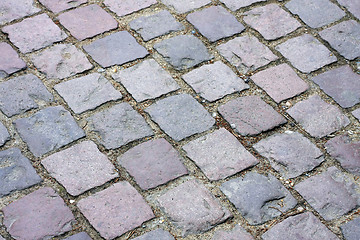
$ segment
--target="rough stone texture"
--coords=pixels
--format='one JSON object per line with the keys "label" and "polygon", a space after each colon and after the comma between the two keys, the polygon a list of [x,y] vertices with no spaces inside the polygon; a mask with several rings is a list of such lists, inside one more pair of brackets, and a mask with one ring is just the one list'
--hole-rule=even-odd
{"label": "rough stone texture", "polygon": [[188,69],[197,65],[205,61],[208,61],[214,57],[210,54],[205,46],[199,39],[192,35],[180,35],[163,41],[154,45],[154,47],[165,59],[168,63],[172,65],[175,69],[180,70]]}
{"label": "rough stone texture", "polygon": [[79,201],[77,205],[80,210],[102,237],[106,239],[112,239],[125,233],[139,226],[144,222],[149,220],[155,217],[151,209],[139,193],[127,182],[123,181],[114,184],[110,187],[93,195]]}
{"label": "rough stone texture", "polygon": [[293,66],[302,72],[309,73],[318,69],[333,62],[337,61],[337,58],[323,45],[316,39],[312,35],[304,34],[304,35],[290,39],[283,43],[278,45],[276,48],[282,55],[290,61]]}
{"label": "rough stone texture", "polygon": [[0,122],[0,147],[3,146],[6,142],[10,140],[10,136],[5,126]]}
{"label": "rough stone texture", "polygon": [[243,20],[249,25],[260,33],[265,39],[270,40],[274,40],[284,36],[292,32],[301,27],[301,24],[287,12],[280,7],[276,4],[270,4],[265,6],[256,8],[243,14],[244,16]]}
{"label": "rough stone texture", "polygon": [[360,3],[359,1],[349,0],[337,0],[340,4],[347,8],[347,10],[353,14],[353,15],[359,19],[360,19]]}
{"label": "rough stone texture", "polygon": [[141,102],[145,100],[159,97],[165,94],[179,89],[178,85],[168,72],[167,73],[154,59],[150,59],[131,67],[112,74],[114,80],[121,83],[128,91],[133,97],[136,101]]}
{"label": "rough stone texture", "polygon": [[83,232],[79,232],[81,233],[75,234],[63,240],[92,240],[87,233]]}
{"label": "rough stone texture", "polygon": [[265,176],[254,172],[250,172],[243,177],[236,178],[222,184],[220,188],[229,199],[235,206],[244,218],[252,225],[256,225],[264,223],[267,221],[279,216],[284,212],[288,211],[296,206],[297,202],[287,189],[272,175]]}
{"label": "rough stone texture", "polygon": [[27,118],[18,119],[14,121],[15,126],[20,136],[27,145],[32,153],[37,157],[66,145],[85,136],[84,132],[77,124],[68,111],[61,106],[57,106],[55,107],[49,107],[42,110]]}
{"label": "rough stone texture", "polygon": [[284,178],[291,178],[299,176],[303,173],[311,170],[320,164],[324,159],[322,152],[309,140],[299,133],[295,132],[287,131],[284,133],[278,133],[258,142],[254,147],[260,154],[269,160],[273,168],[279,172]]}
{"label": "rough stone texture", "polygon": [[[6,77],[11,74],[19,71],[27,67],[24,61],[20,58],[15,50],[8,44],[4,42],[0,42],[0,80]],[[1,9],[0,7],[0,11],[1,13]]]}
{"label": "rough stone texture", "polygon": [[221,129],[197,139],[183,146],[183,148],[187,154],[200,168],[210,180],[219,180],[233,175],[258,163],[258,160],[246,150],[238,140],[229,132],[223,128]]}
{"label": "rough stone texture", "polygon": [[356,240],[359,238],[360,234],[360,218],[357,218],[353,220],[348,222],[342,226],[340,227],[343,234],[346,240]]}
{"label": "rough stone texture", "polygon": [[189,22],[194,25],[197,30],[204,36],[210,40],[210,42],[214,42],[221,39],[232,36],[241,32],[246,28],[242,24],[237,21],[236,17],[234,16],[221,6],[213,6],[190,14],[186,17]]}
{"label": "rough stone texture", "polygon": [[355,110],[351,113],[360,121],[360,108]]}
{"label": "rough stone texture", "polygon": [[336,50],[343,56],[348,59],[352,60],[360,56],[360,24],[352,19],[348,21],[342,22],[336,25],[326,29],[320,32],[319,35],[324,39]]}
{"label": "rough stone texture", "polygon": [[285,5],[293,14],[298,15],[301,19],[303,21],[308,25],[313,28],[318,28],[336,21],[340,19],[345,16],[345,12],[343,11],[337,6],[329,0],[292,0]]}
{"label": "rough stone texture", "polygon": [[86,52],[97,62],[103,67],[108,67],[114,65],[121,65],[128,62],[133,61],[137,59],[143,58],[149,54],[145,48],[139,44],[133,36],[126,31],[121,31],[97,40],[83,47]]}
{"label": "rough stone texture", "polygon": [[190,180],[184,183],[183,183],[175,188],[168,191],[157,199],[161,207],[169,219],[175,226],[181,230],[184,237],[190,234],[201,233],[210,229],[220,223],[231,217],[231,213],[225,208],[221,206],[219,202],[211,193],[208,189],[195,180]]}
{"label": "rough stone texture", "polygon": [[161,229],[156,229],[141,236],[133,239],[136,240],[170,240],[175,240],[175,238],[168,232]]}
{"label": "rough stone texture", "polygon": [[266,46],[259,42],[259,41],[256,37],[248,35],[244,35],[246,36],[238,37],[218,46],[217,48],[222,56],[231,64],[237,68],[239,72],[245,74],[253,71],[260,67],[264,66],[279,58],[271,52]]}
{"label": "rough stone texture", "polygon": [[87,0],[39,0],[39,2],[43,4],[46,8],[50,9],[52,12],[57,13],[71,8],[76,7],[82,4],[87,2]]}
{"label": "rough stone texture", "polygon": [[312,79],[316,84],[318,84],[323,91],[334,99],[341,107],[346,108],[351,107],[360,102],[360,75],[353,72],[351,68],[347,65],[328,71],[319,75]]}
{"label": "rough stone texture", "polygon": [[27,111],[39,107],[39,102],[47,103],[53,101],[53,97],[43,84],[41,80],[36,77],[36,75],[28,74],[16,77],[4,82],[0,83],[0,107],[1,111],[9,117],[26,112]]}
{"label": "rough stone texture", "polygon": [[354,180],[354,179],[344,174],[335,167],[330,167],[327,171],[319,175],[313,176],[296,185],[295,188],[316,211],[327,221],[335,219],[345,214],[359,206],[360,202],[360,193],[359,195],[360,188]]}
{"label": "rough stone texture", "polygon": [[264,102],[260,97],[256,96],[245,96],[231,100],[225,104],[219,107],[219,111],[223,117],[227,120],[238,133],[244,136],[251,135],[255,135],[265,131],[270,130],[282,124],[286,123],[286,119],[281,115],[275,111],[272,107]]}
{"label": "rough stone texture", "polygon": [[307,99],[295,104],[294,106],[287,111],[306,131],[314,137],[320,138],[332,133],[346,126],[350,123],[349,119],[336,107],[327,103],[321,99],[319,95],[313,95]]}
{"label": "rough stone texture", "polygon": [[0,5],[0,10],[1,14],[0,17],[0,25],[10,22],[16,19],[17,19],[34,14],[42,9],[36,8],[33,0],[1,0]]}
{"label": "rough stone texture", "polygon": [[119,177],[114,167],[107,157],[98,150],[96,144],[90,141],[86,141],[56,153],[42,160],[42,164],[52,177],[53,177],[64,186],[68,193],[74,196],[78,195],[90,189],[101,185],[114,178]]}
{"label": "rough stone texture", "polygon": [[183,175],[187,174],[187,170],[183,164],[179,154],[164,138],[149,141],[136,146],[131,149],[118,158],[118,163],[124,167],[134,178],[137,184],[143,189],[147,190],[168,182]]}
{"label": "rough stone texture", "polygon": [[157,1],[155,0],[109,0],[105,0],[104,3],[108,8],[119,16],[124,16],[151,6],[152,5],[157,3]]}
{"label": "rough stone texture", "polygon": [[259,86],[264,89],[267,93],[271,97],[278,103],[282,101],[293,97],[300,94],[305,91],[309,88],[308,84],[301,79],[296,73],[293,69],[286,64],[282,64],[277,66],[276,66],[257,73],[250,78]]}
{"label": "rough stone texture", "polygon": [[213,240],[240,240],[238,239],[245,240],[254,240],[254,238],[239,225],[236,225],[233,229],[229,231],[221,230],[216,231],[212,239]]}
{"label": "rough stone texture", "polygon": [[157,123],[164,132],[177,141],[179,141],[194,134],[203,132],[209,129],[214,125],[215,121],[205,109],[194,99],[190,95],[186,94],[182,94],[180,95],[172,96],[159,101],[148,108],[146,110],[151,116],[153,120]]}
{"label": "rough stone texture", "polygon": [[56,42],[64,40],[67,36],[45,13],[40,15],[26,19],[18,23],[11,25],[3,27],[2,30],[3,32],[7,33],[10,40],[21,52],[26,53],[34,51],[50,45]]}
{"label": "rough stone texture", "polygon": [[184,0],[180,1],[176,0],[162,0],[160,1],[169,7],[172,8],[177,12],[181,14],[181,13],[185,13],[189,11],[194,10],[210,3],[211,3],[211,0]]}
{"label": "rough stone texture", "polygon": [[153,135],[153,131],[152,130],[139,113],[138,113],[127,103],[122,103],[112,107],[101,112],[96,113],[92,116],[88,118],[88,126],[91,132],[95,133],[96,139],[108,149],[114,149],[122,146],[135,140]]}
{"label": "rough stone texture", "polygon": [[165,10],[149,16],[145,16],[137,18],[129,23],[131,29],[132,29],[139,33],[144,40],[147,41],[160,36],[173,32],[183,30],[184,26],[178,22],[176,20],[168,11]]}
{"label": "rough stone texture", "polygon": [[11,236],[16,239],[30,240],[37,239],[45,239],[60,235],[72,229],[72,225],[75,221],[74,217],[70,209],[65,204],[63,200],[52,188],[46,187],[33,192],[3,208],[2,210],[4,214],[4,224]]}
{"label": "rough stone texture", "polygon": [[77,74],[93,68],[84,53],[83,53],[73,45],[69,44],[59,44],[45,50],[36,54],[32,55],[31,59],[36,67],[48,77],[46,78],[56,78],[63,79]]}
{"label": "rough stone texture", "polygon": [[85,111],[94,109],[104,103],[121,99],[122,97],[121,93],[116,90],[112,85],[105,77],[97,73],[93,73],[88,75],[55,85],[54,89],[63,97],[66,102],[75,113],[78,114],[85,112]]}
{"label": "rough stone texture", "polygon": [[265,2],[267,0],[240,0],[242,1],[236,0],[220,0],[220,2],[223,2],[227,7],[233,11],[235,11],[243,7],[246,7],[251,5],[255,3],[261,2]]}
{"label": "rough stone texture", "polygon": [[6,196],[14,191],[25,189],[38,183],[42,181],[40,177],[37,174],[35,170],[32,166],[30,162],[26,157],[22,155],[20,150],[17,148],[11,148],[0,152],[0,179],[1,183],[0,188],[0,197]]}

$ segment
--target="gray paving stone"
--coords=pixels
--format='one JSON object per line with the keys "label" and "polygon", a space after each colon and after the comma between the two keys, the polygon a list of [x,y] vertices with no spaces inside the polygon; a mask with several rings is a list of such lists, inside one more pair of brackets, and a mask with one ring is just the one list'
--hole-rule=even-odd
{"label": "gray paving stone", "polygon": [[26,112],[27,111],[39,107],[39,102],[48,103],[53,101],[53,97],[49,91],[46,88],[40,79],[39,79],[34,75],[28,74],[17,77],[11,79],[4,82],[0,83],[0,108],[3,113],[9,117]]}
{"label": "gray paving stone", "polygon": [[0,240],[6,240],[1,236],[0,236]]}
{"label": "gray paving stone", "polygon": [[16,201],[3,208],[2,210],[4,214],[4,224],[7,230],[13,238],[27,240],[51,238],[72,230],[72,224],[76,222],[70,209],[65,204],[63,200],[52,188],[46,187],[35,191]]}
{"label": "gray paving stone", "polygon": [[10,140],[10,136],[8,132],[8,131],[4,125],[0,122],[0,147],[3,146],[6,142]]}
{"label": "gray paving stone", "polygon": [[0,25],[4,24],[23,17],[32,15],[42,10],[35,6],[34,1],[32,0],[16,0],[18,1],[10,0],[2,0],[0,3],[0,12],[2,13],[0,16]]}
{"label": "gray paving stone", "polygon": [[105,77],[98,73],[94,73],[78,78],[55,85],[54,88],[64,99],[70,107],[76,114],[80,114],[88,110],[91,110],[107,102],[121,99],[122,97],[121,93],[115,89],[109,81]]}
{"label": "gray paving stone", "polygon": [[181,14],[181,13],[185,13],[189,11],[191,11],[211,3],[211,0],[184,0],[180,1],[174,0],[161,0],[161,2],[162,2],[169,7],[174,9],[177,12]]}
{"label": "gray paving stone", "polygon": [[114,184],[108,188],[91,196],[90,196],[79,201],[77,205],[81,211],[91,224],[100,234],[104,239],[112,239],[125,233],[139,226],[144,222],[149,220],[155,217],[151,209],[139,193],[127,182],[123,181]]}
{"label": "gray paving stone", "polygon": [[293,208],[297,205],[297,202],[287,189],[272,175],[265,176],[254,172],[250,172],[243,177],[236,178],[222,184],[220,188],[229,199],[235,206],[244,218],[252,225],[258,225],[281,215],[285,212]]}
{"label": "gray paving stone", "polygon": [[314,137],[320,138],[339,130],[343,127],[347,126],[350,122],[348,118],[336,107],[327,103],[321,99],[318,95],[313,95],[307,99],[295,104],[294,106],[287,111],[289,115],[295,119],[308,133]]}
{"label": "gray paving stone", "polygon": [[158,229],[151,231],[139,237],[133,239],[136,240],[171,240],[175,240],[175,238],[168,232],[161,229]]}
{"label": "gray paving stone", "polygon": [[243,1],[235,0],[220,0],[220,2],[224,3],[227,7],[233,11],[235,11],[241,8],[249,6],[255,3],[264,2],[267,0],[241,0]]}
{"label": "gray paving stone", "polygon": [[353,15],[359,19],[360,19],[360,3],[359,1],[349,0],[337,0],[342,6],[346,7],[348,11],[352,13]]}
{"label": "gray paving stone", "polygon": [[346,240],[356,240],[359,238],[360,234],[360,219],[359,217],[353,220],[348,222],[342,226],[340,227],[343,234]]}
{"label": "gray paving stone", "polygon": [[38,1],[53,12],[56,13],[58,13],[65,10],[76,7],[82,4],[87,2],[87,0],[56,0],[58,1],[50,0],[40,0]]}
{"label": "gray paving stone", "polygon": [[337,58],[323,45],[316,39],[311,35],[305,34],[300,36],[290,39],[283,43],[278,45],[276,48],[282,55],[290,61],[293,66],[302,72],[309,73],[318,69],[324,66],[337,61]]}
{"label": "gray paving stone", "polygon": [[11,148],[0,152],[0,178],[1,182],[0,189],[0,197],[5,196],[15,191],[25,189],[41,182],[41,178],[37,174],[35,170],[32,166],[28,158],[22,155],[20,150],[17,148]]}
{"label": "gray paving stone", "polygon": [[239,240],[237,239],[246,240],[254,240],[254,238],[239,225],[236,225],[233,229],[229,231],[221,230],[216,231],[212,239],[213,240]]}
{"label": "gray paving stone", "polygon": [[211,55],[205,46],[199,39],[194,36],[190,35],[180,35],[163,41],[154,45],[155,50],[161,54],[165,59],[168,63],[172,65],[175,69],[180,70],[188,69],[197,65],[205,61],[207,61],[213,58],[213,55]]}
{"label": "gray paving stone", "polygon": [[92,116],[87,119],[90,131],[96,134],[96,139],[108,149],[113,149],[118,148],[131,142],[135,140],[153,135],[153,132],[149,125],[147,124],[140,114],[135,111],[128,103],[122,103],[112,107],[101,112],[96,113]]}
{"label": "gray paving stone", "polygon": [[122,84],[128,91],[133,97],[136,101],[141,102],[145,100],[159,97],[165,94],[176,90],[180,88],[171,75],[164,70],[155,60],[151,59],[142,62],[134,66],[120,71],[112,74],[114,80]]}
{"label": "gray paving stone", "polygon": [[79,232],[81,233],[75,234],[63,240],[92,240],[87,233],[83,232]]}
{"label": "gray paving stone", "polygon": [[169,219],[175,226],[181,230],[184,237],[190,234],[202,233],[223,222],[233,215],[228,210],[220,205],[219,201],[212,195],[210,191],[201,184],[195,180],[190,180],[168,191],[157,199],[161,207]]}
{"label": "gray paving stone", "polygon": [[37,157],[66,145],[85,136],[84,132],[77,124],[68,111],[61,106],[55,106],[46,108],[38,112],[27,118],[16,119],[14,122],[16,129],[23,140],[28,146],[31,152]]}
{"label": "gray paving stone", "polygon": [[360,108],[355,110],[351,113],[360,121]]}
{"label": "gray paving stone", "polygon": [[172,96],[159,101],[146,109],[146,111],[150,114],[152,119],[157,123],[164,132],[177,141],[179,141],[194,134],[203,132],[209,129],[214,125],[215,121],[205,109],[194,99],[190,95],[186,94],[182,94],[180,95]]}
{"label": "gray paving stone", "polygon": [[284,133],[278,133],[260,141],[254,147],[260,154],[269,160],[273,168],[279,172],[284,178],[293,178],[313,169],[325,160],[324,159],[322,152],[309,140],[301,134],[296,132],[287,131]]}
{"label": "gray paving stone", "polygon": [[285,118],[274,110],[271,106],[265,103],[260,97],[256,96],[246,96],[231,100],[225,104],[219,107],[219,111],[224,118],[233,126],[238,133],[244,136],[260,134],[262,132],[270,130],[278,126],[287,122]]}
{"label": "gray paving stone", "polygon": [[133,13],[151,6],[152,5],[157,3],[157,1],[155,0],[120,0],[122,1],[114,0],[105,0],[104,3],[108,8],[119,16],[124,16]]}
{"label": "gray paving stone", "polygon": [[26,68],[26,65],[24,61],[20,58],[15,50],[8,44],[4,42],[0,42],[0,80],[6,77],[11,74],[19,71]]}
{"label": "gray paving stone", "polygon": [[210,180],[219,180],[230,176],[234,174],[257,164],[258,160],[246,150],[240,142],[229,132],[223,128],[192,141],[182,147],[186,152],[189,158],[191,158],[200,168]]}

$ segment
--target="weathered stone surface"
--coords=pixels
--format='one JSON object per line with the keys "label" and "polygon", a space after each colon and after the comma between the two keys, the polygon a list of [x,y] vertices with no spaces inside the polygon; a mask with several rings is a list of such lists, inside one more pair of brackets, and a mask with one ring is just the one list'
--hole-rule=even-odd
{"label": "weathered stone surface", "polygon": [[347,0],[337,0],[340,4],[347,8],[347,10],[353,14],[353,15],[359,19],[360,19],[360,3],[359,1]]}
{"label": "weathered stone surface", "polygon": [[1,11],[0,20],[0,25],[10,22],[16,19],[17,19],[34,14],[42,9],[36,8],[33,0],[16,0],[18,1],[10,0],[2,0],[0,3],[0,13]]}
{"label": "weathered stone surface", "polygon": [[355,110],[351,113],[360,121],[360,108]]}
{"label": "weathered stone surface", "polygon": [[105,0],[104,3],[108,8],[119,16],[124,16],[140,10],[151,6],[152,5],[157,3],[157,1],[155,0],[120,0],[122,1],[114,0]]}
{"label": "weathered stone surface", "polygon": [[229,132],[223,128],[221,129],[197,139],[183,146],[183,148],[187,154],[200,168],[210,180],[219,180],[230,176],[254,165],[258,163],[258,160],[246,150],[238,140]]}
{"label": "weathered stone surface", "polygon": [[359,217],[353,220],[348,222],[342,226],[340,227],[343,234],[346,240],[356,240],[359,238],[360,234],[360,219]]}
{"label": "weathered stone surface", "polygon": [[72,229],[72,225],[75,221],[74,217],[70,209],[65,204],[63,200],[52,188],[46,187],[47,188],[42,188],[10,204],[2,209],[4,216],[4,224],[11,236],[16,239],[22,239],[27,240],[51,238],[62,234]]}
{"label": "weathered stone surface", "polygon": [[79,232],[81,233],[75,234],[63,240],[92,240],[87,233],[83,232]]}
{"label": "weathered stone surface", "polygon": [[219,202],[211,193],[208,189],[195,180],[190,180],[184,183],[183,183],[175,188],[168,191],[157,199],[161,207],[172,223],[181,230],[184,237],[190,234],[201,233],[210,229],[220,223],[231,217],[231,213],[225,208],[221,206]]}
{"label": "weathered stone surface", "polygon": [[[6,77],[11,74],[19,71],[27,67],[24,61],[20,58],[15,50],[8,44],[4,42],[0,42],[0,80]],[[1,12],[1,7],[0,10]]]}
{"label": "weathered stone surface", "polygon": [[205,46],[199,39],[194,36],[190,35],[180,35],[163,41],[154,45],[154,47],[165,59],[168,63],[172,65],[175,69],[180,70],[188,69],[197,65],[205,61],[212,59],[213,57],[209,52]]}
{"label": "weathered stone surface", "polygon": [[49,9],[55,13],[59,13],[60,12],[71,8],[76,7],[82,4],[87,2],[87,0],[55,0],[57,1],[51,0],[39,0],[39,2],[43,4],[45,7]]}
{"label": "weathered stone surface", "polygon": [[27,118],[18,119],[14,121],[15,126],[20,136],[28,146],[31,152],[37,157],[66,145],[85,136],[84,132],[77,124],[68,111],[61,106],[56,106],[54,107],[49,107],[42,110]]}
{"label": "weathered stone surface", "polygon": [[55,85],[54,89],[63,97],[66,102],[70,107],[76,114],[80,114],[88,110],[94,109],[104,103],[121,99],[122,97],[121,93],[115,89],[109,81],[105,77],[97,73],[93,73],[88,75]]}
{"label": "weathered stone surface", "polygon": [[306,131],[314,137],[320,138],[332,133],[346,126],[350,123],[349,119],[336,107],[327,103],[321,99],[319,95],[313,95],[307,99],[295,104],[294,106],[287,111]]}
{"label": "weathered stone surface", "polygon": [[161,229],[158,229],[151,231],[139,237],[133,239],[136,240],[171,240],[175,240],[175,238],[168,232]]}
{"label": "weathered stone surface", "polygon": [[176,12],[180,13],[184,13],[189,11],[194,10],[210,3],[211,3],[211,0],[184,0],[180,1],[174,0],[161,0],[164,4],[171,8],[175,9]]}
{"label": "weathered stone surface", "polygon": [[221,230],[216,231],[212,239],[213,240],[240,240],[238,239],[245,240],[254,240],[254,238],[239,225],[236,225],[233,229],[229,231]]}
{"label": "weathered stone surface", "polygon": [[203,132],[209,129],[214,125],[215,121],[205,109],[194,99],[190,95],[186,94],[182,94],[180,95],[172,96],[159,101],[148,108],[146,110],[151,116],[153,120],[157,123],[164,132],[177,141],[179,141],[194,134]]}
{"label": "weathered stone surface", "polygon": [[127,182],[123,181],[117,183],[106,189],[93,195],[79,201],[77,205],[80,210],[102,237],[106,239],[112,239],[125,233],[137,227],[143,223],[155,217],[151,209],[139,193]]}
{"label": "weathered stone surface", "polygon": [[246,7],[251,5],[255,3],[267,1],[265,0],[240,0],[242,1],[236,0],[219,0],[222,2],[230,9],[233,11],[235,11],[243,7]]}
{"label": "weathered stone surface", "polygon": [[0,122],[0,147],[3,146],[6,142],[10,140],[10,136],[5,126]]}

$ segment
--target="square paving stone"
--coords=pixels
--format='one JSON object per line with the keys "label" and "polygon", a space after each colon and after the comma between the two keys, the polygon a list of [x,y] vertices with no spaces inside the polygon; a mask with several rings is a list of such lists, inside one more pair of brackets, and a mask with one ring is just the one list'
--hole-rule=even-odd
{"label": "square paving stone", "polygon": [[171,33],[172,32],[183,30],[184,26],[180,23],[168,12],[168,11],[165,10],[149,16],[143,16],[138,18],[134,20],[129,23],[131,29],[139,33],[144,40],[144,41],[148,41],[154,38]]}
{"label": "square paving stone", "polygon": [[76,222],[70,209],[66,205],[63,200],[52,188],[46,187],[33,192],[3,208],[2,210],[4,214],[4,224],[7,230],[13,238],[26,240],[41,239],[48,239],[62,234],[71,230],[72,230],[72,224]]}
{"label": "square paving stone", "polygon": [[92,68],[93,67],[83,52],[82,52],[73,45],[69,44],[60,44],[51,47],[41,52],[35,54],[30,57],[36,67],[48,77],[46,78],[54,78],[63,79],[83,72]]}
{"label": "square paving stone", "polygon": [[96,113],[92,116],[87,119],[89,128],[91,132],[95,134],[96,139],[108,149],[113,149],[118,148],[131,142],[142,138],[152,136],[153,132],[149,125],[146,123],[144,118],[138,113],[127,103],[121,103],[105,110],[101,112]]}
{"label": "square paving stone", "polygon": [[79,232],[81,233],[75,234],[69,237],[64,239],[65,240],[92,240],[92,238],[90,238],[88,234],[84,232]]}
{"label": "square paving stone", "polygon": [[360,108],[355,110],[351,113],[360,121]]}
{"label": "square paving stone", "polygon": [[154,59],[150,59],[142,62],[134,66],[120,71],[112,74],[114,80],[122,84],[128,91],[133,97],[136,101],[141,102],[150,99],[156,98],[161,96],[165,94],[176,90],[180,88],[171,75],[164,70]]}
{"label": "square paving stone", "polygon": [[137,42],[135,38],[131,34],[126,31],[121,31],[97,40],[83,47],[86,52],[98,63],[103,67],[108,67],[114,65],[120,65],[145,57],[149,54],[147,50]]}
{"label": "square paving stone", "polygon": [[10,140],[10,136],[5,126],[0,122],[0,147],[3,146],[6,142]]}
{"label": "square paving stone", "polygon": [[29,74],[16,77],[11,79],[4,82],[0,83],[0,108],[3,113],[9,117],[26,112],[27,111],[39,107],[39,102],[49,103],[49,102],[53,101],[53,97],[49,91],[46,88],[40,79],[39,79],[34,75]]}
{"label": "square paving stone", "polygon": [[11,148],[0,152],[0,179],[1,183],[0,188],[0,197],[5,196],[15,191],[25,189],[41,182],[42,181],[30,163],[29,159],[22,155],[20,150],[17,148]]}
{"label": "square paving stone", "polygon": [[86,141],[49,156],[42,160],[42,164],[53,178],[62,184],[71,195],[76,196],[90,189],[101,185],[112,179],[119,177],[114,167],[104,154],[99,151],[95,143],[90,141]]}
{"label": "square paving stone", "polygon": [[204,232],[223,222],[232,216],[230,212],[225,207],[221,206],[218,200],[211,193],[207,188],[195,180],[190,180],[168,191],[158,198],[158,202],[168,218],[175,226],[181,230],[184,237],[190,234],[195,234]]}
{"label": "square paving stone", "polygon": [[236,178],[222,184],[220,188],[229,199],[235,206],[244,218],[248,221],[250,225],[256,225],[264,223],[272,219],[293,208],[297,205],[297,201],[283,185],[272,175],[265,176],[254,172],[250,172],[243,177]]}
{"label": "square paving stone", "polygon": [[39,157],[44,154],[62,147],[85,136],[84,132],[78,125],[70,113],[61,106],[56,106],[54,107],[50,107],[43,109],[29,117],[15,120],[14,122],[16,129],[23,140],[28,146],[31,152],[37,157]]}
{"label": "square paving stone", "polygon": [[274,169],[278,171],[284,178],[293,178],[313,169],[319,165],[324,159],[322,152],[309,140],[301,134],[296,132],[287,131],[284,133],[278,133],[260,141],[254,145],[255,150],[268,159]]}
{"label": "square paving stone", "polygon": [[40,0],[38,1],[53,12],[56,13],[58,13],[65,10],[76,7],[82,4],[87,2],[87,0],[47,0]]}
{"label": "square paving stone", "polygon": [[358,240],[358,239],[360,235],[360,218],[358,217],[353,220],[348,222],[342,226],[340,227],[345,239],[348,240]]}
{"label": "square paving stone", "polygon": [[0,42],[0,80],[6,77],[11,74],[19,71],[26,68],[26,63],[22,60],[14,49],[8,44],[4,42]]}
{"label": "square paving stone", "polygon": [[316,39],[312,35],[304,34],[304,35],[290,39],[283,43],[278,45],[276,48],[284,57],[288,59],[293,66],[302,72],[309,73],[329,64],[337,61],[337,58],[323,45]]}
{"label": "square paving stone", "polygon": [[210,42],[214,42],[221,39],[232,36],[241,32],[246,28],[242,24],[237,21],[236,17],[234,16],[221,6],[213,6],[187,15],[187,19],[190,23],[194,25],[197,30],[204,36],[210,40]]}
{"label": "square paving stone", "polygon": [[112,239],[121,235],[139,226],[144,222],[149,220],[155,217],[151,209],[140,194],[127,182],[123,181],[117,183],[106,189],[93,195],[79,201],[77,205],[81,211],[91,224],[100,234],[104,239]]}
{"label": "square paving stone", "polygon": [[119,16],[124,16],[138,11],[151,6],[152,5],[157,3],[157,1],[155,0],[119,0],[104,0],[104,3],[108,8]]}
{"label": "square paving stone", "polygon": [[210,180],[219,180],[230,176],[234,174],[257,164],[258,160],[246,150],[242,144],[229,132],[223,128],[192,141],[182,147],[186,152],[188,157],[192,159],[200,168]]}
{"label": "square paving stone", "polygon": [[154,45],[155,50],[161,55],[163,56],[166,61],[170,64],[177,70],[184,70],[195,66],[201,63],[209,60],[213,58],[213,55],[209,53],[208,49],[205,46],[199,39],[194,36],[190,35],[180,35],[163,41]]}
{"label": "square paving stone", "polygon": [[42,14],[31,18],[28,18],[18,23],[11,25],[3,27],[2,31],[7,34],[10,40],[22,53],[26,53],[43,48],[57,42],[64,40],[67,36],[46,14]]}
{"label": "square paving stone", "polygon": [[109,81],[105,77],[98,73],[91,74],[55,85],[54,88],[61,96],[75,113],[78,114],[85,112],[85,111],[94,109],[99,106],[107,102],[121,99],[122,97],[121,93],[115,89]]}
{"label": "square paving stone", "polygon": [[319,35],[324,39],[336,50],[343,56],[347,59],[352,60],[360,56],[360,24],[352,19],[348,21],[342,22],[336,25],[319,32]]}
{"label": "square paving stone", "polygon": [[345,16],[345,12],[343,11],[337,6],[329,0],[292,0],[285,5],[293,14],[298,15],[301,19],[303,21],[312,28],[318,28],[336,21],[340,19]]}
{"label": "square paving stone", "polygon": [[236,67],[239,72],[245,74],[254,71],[260,67],[264,66],[279,58],[271,52],[266,46],[259,42],[259,41],[256,37],[248,35],[243,36],[235,38],[231,40],[226,43],[219,45],[217,48],[222,56],[231,64]]}
{"label": "square paving stone", "polygon": [[359,19],[360,19],[360,3],[359,1],[349,0],[337,0],[339,4],[340,4],[347,8],[347,10],[353,14],[353,15]]}
{"label": "square paving stone", "polygon": [[323,137],[336,131],[346,126],[350,123],[349,119],[336,107],[323,101],[318,95],[313,95],[307,99],[295,104],[294,106],[287,111],[289,115],[295,119],[311,136],[319,138]]}
{"label": "square paving stone", "polygon": [[260,97],[256,96],[245,96],[231,100],[225,104],[219,107],[219,111],[223,117],[227,120],[238,133],[244,136],[261,134],[259,133],[270,130],[274,128],[287,122],[285,118],[277,112],[269,105],[264,102]]}
{"label": "square paving stone", "polygon": [[221,230],[216,231],[212,239],[213,240],[240,240],[254,240],[254,238],[239,225],[237,224],[233,229],[229,231]]}
{"label": "square paving stone", "polygon": [[158,229],[151,231],[139,237],[133,239],[136,240],[175,240],[175,238],[168,232],[161,229]]}
{"label": "square paving stone", "polygon": [[0,5],[0,10],[1,14],[0,17],[0,25],[13,21],[13,20],[32,15],[42,10],[35,6],[35,4],[33,0],[1,0]]}
{"label": "square paving stone", "polygon": [[181,14],[186,12],[191,11],[211,3],[211,0],[184,0],[180,1],[174,0],[161,0],[161,2],[169,7],[174,9],[177,12]]}
{"label": "square paving stone", "polygon": [[335,167],[331,167],[325,172],[311,177],[296,185],[295,190],[299,192],[312,207],[327,221],[329,221],[338,218],[359,206],[360,202],[360,188],[354,180],[340,171]]}
{"label": "square paving stone", "polygon": [[220,0],[220,2],[224,3],[230,10],[235,11],[243,7],[246,7],[251,5],[255,3],[264,2],[267,0],[240,0],[242,1],[236,0]]}
{"label": "square paving stone", "polygon": [[150,114],[152,119],[157,123],[164,132],[177,141],[179,141],[194,134],[203,132],[207,130],[212,127],[215,123],[215,121],[205,109],[194,99],[190,95],[186,94],[182,94],[180,95],[172,96],[159,101],[147,108],[146,111]]}

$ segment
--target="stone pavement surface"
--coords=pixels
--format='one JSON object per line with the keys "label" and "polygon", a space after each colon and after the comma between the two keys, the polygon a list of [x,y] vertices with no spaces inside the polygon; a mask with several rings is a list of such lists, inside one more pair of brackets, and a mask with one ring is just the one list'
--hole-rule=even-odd
{"label": "stone pavement surface", "polygon": [[0,240],[24,239],[87,240],[93,239],[142,240],[329,240],[360,240],[360,0],[65,0],[0,0]]}

